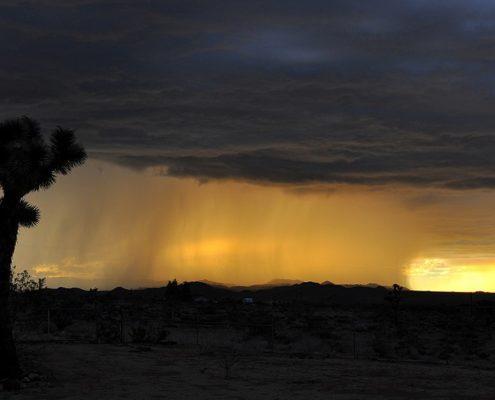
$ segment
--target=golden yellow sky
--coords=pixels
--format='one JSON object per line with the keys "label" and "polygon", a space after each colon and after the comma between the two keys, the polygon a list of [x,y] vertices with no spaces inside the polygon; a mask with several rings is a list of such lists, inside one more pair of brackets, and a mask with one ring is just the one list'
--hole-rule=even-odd
{"label": "golden yellow sky", "polygon": [[392,188],[376,190],[341,187],[337,189],[277,187],[227,181],[200,183],[191,179],[179,179],[160,176],[159,171],[134,171],[99,161],[91,161],[83,168],[78,169],[69,177],[63,177],[50,191],[33,194],[31,200],[42,209],[41,224],[36,228],[22,231],[15,257],[16,269],[28,269],[36,275],[46,276],[50,286],[111,287],[121,285],[130,287],[159,284],[169,279],[188,280],[206,279],[237,284],[259,283],[279,278],[346,283],[400,283],[414,289],[435,290],[495,290],[495,219],[489,211],[495,197],[489,192],[429,192]]}

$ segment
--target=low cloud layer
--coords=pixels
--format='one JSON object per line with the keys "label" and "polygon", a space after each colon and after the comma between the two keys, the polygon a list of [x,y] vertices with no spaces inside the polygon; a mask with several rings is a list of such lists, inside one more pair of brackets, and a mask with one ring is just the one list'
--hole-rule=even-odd
{"label": "low cloud layer", "polygon": [[495,5],[490,1],[308,1],[175,1],[119,2],[95,0],[59,0],[15,1],[0,2],[0,90],[1,118],[27,114],[41,120],[48,128],[57,124],[75,128],[93,156],[135,168],[157,167],[165,174],[202,180],[217,179],[243,180],[274,184],[308,185],[312,184],[339,185],[439,187],[455,190],[492,189],[495,185],[495,82],[493,78],[495,34]]}

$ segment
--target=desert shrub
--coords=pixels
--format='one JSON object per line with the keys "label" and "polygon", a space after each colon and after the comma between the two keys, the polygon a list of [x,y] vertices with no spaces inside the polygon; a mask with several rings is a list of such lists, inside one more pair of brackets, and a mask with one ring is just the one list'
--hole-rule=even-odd
{"label": "desert shrub", "polygon": [[250,325],[252,326],[248,326],[247,330],[245,332],[245,340],[248,340],[257,337],[268,338],[271,336],[272,332],[272,327],[269,325]]}
{"label": "desert shrub", "polygon": [[15,293],[24,293],[31,292],[45,288],[46,284],[46,278],[38,279],[33,278],[27,270],[15,273],[15,265],[11,275],[11,290]]}
{"label": "desert shrub", "polygon": [[[45,279],[35,279],[25,270],[21,272],[15,273],[15,265],[11,274],[10,288],[11,290],[11,305],[12,321],[17,322],[19,314],[25,314],[26,310],[30,312],[34,310],[39,314],[41,304],[39,296],[41,289],[45,288],[46,283]],[[29,320],[34,324],[39,324],[37,318],[33,319],[33,315],[29,315]]]}
{"label": "desert shrub", "polygon": [[282,329],[280,330],[276,330],[274,336],[275,342],[279,343],[283,345],[288,345],[292,344],[296,342],[300,336],[301,335],[297,332],[293,330],[286,329]]}
{"label": "desert shrub", "polygon": [[138,321],[138,323],[131,327],[130,335],[132,343],[154,343],[158,344],[169,343],[168,339],[170,332],[158,324],[151,322]]}
{"label": "desert shrub", "polygon": [[121,318],[114,313],[108,312],[102,312],[98,317],[96,321],[96,333],[98,342],[107,343],[117,343],[122,341]]}
{"label": "desert shrub", "polygon": [[445,361],[449,361],[455,354],[455,347],[450,343],[445,343],[440,350],[438,354],[438,358]]}
{"label": "desert shrub", "polygon": [[63,331],[64,330],[73,323],[73,319],[71,315],[69,313],[62,311],[54,312],[52,311],[50,316],[53,323],[59,331]]}
{"label": "desert shrub", "polygon": [[374,353],[380,358],[390,358],[394,356],[393,346],[392,345],[390,336],[382,332],[376,332],[373,337],[372,343],[371,343]]}
{"label": "desert shrub", "polygon": [[240,352],[233,346],[229,346],[220,350],[218,355],[219,357],[220,364],[223,369],[224,373],[224,379],[230,379],[232,372],[234,366],[239,363],[240,359]]}
{"label": "desert shrub", "polygon": [[142,343],[146,342],[148,337],[148,333],[146,327],[142,325],[137,326],[132,328],[130,333],[131,339],[133,343]]}
{"label": "desert shrub", "polygon": [[157,338],[157,343],[163,343],[168,341],[168,338],[170,334],[170,331],[167,330],[162,328],[157,331],[157,333],[156,340]]}
{"label": "desert shrub", "polygon": [[94,338],[94,326],[91,322],[82,320],[78,320],[69,326],[64,329],[64,336],[71,339],[81,341],[92,341]]}

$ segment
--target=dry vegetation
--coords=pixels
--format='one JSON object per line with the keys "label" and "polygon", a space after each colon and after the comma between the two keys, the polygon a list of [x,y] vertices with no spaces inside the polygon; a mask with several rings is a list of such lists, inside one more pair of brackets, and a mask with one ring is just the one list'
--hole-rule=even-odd
{"label": "dry vegetation", "polygon": [[43,290],[26,292],[16,297],[16,336],[19,341],[25,372],[22,391],[10,395],[17,399],[96,398],[189,398],[288,399],[292,398],[379,399],[437,398],[442,399],[495,399],[495,341],[493,337],[494,309],[491,302],[479,301],[456,305],[414,305],[404,301],[392,301],[385,295],[380,303],[344,305],[325,301],[260,301],[245,305],[236,298],[194,302],[194,293],[175,291],[172,296],[164,289],[141,291],[86,292],[77,290]]}

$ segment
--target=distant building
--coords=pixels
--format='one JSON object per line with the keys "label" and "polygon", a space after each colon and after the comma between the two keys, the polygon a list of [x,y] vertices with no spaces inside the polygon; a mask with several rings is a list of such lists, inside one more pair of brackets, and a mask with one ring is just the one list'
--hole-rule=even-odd
{"label": "distant building", "polygon": [[250,297],[246,297],[242,299],[243,304],[254,304],[254,299]]}

